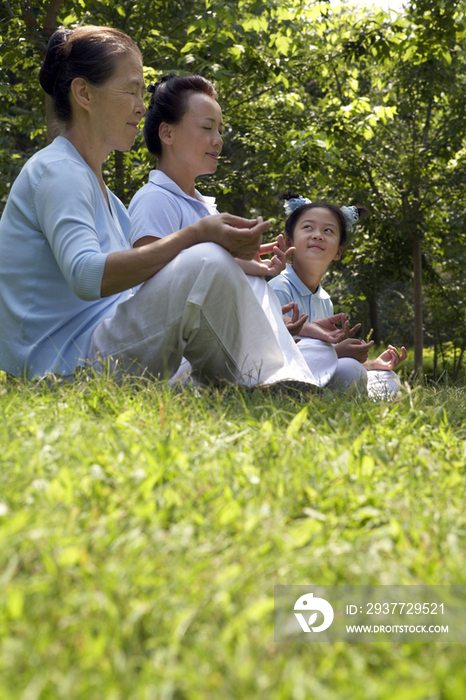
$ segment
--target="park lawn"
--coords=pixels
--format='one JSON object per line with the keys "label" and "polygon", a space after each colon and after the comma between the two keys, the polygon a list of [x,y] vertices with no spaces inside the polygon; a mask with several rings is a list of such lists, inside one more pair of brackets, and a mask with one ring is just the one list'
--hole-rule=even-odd
{"label": "park lawn", "polygon": [[399,399],[391,403],[325,393],[304,403],[228,388],[197,395],[191,391],[178,393],[162,384],[124,384],[101,379],[53,388],[0,382],[1,434],[0,511],[0,698],[7,700],[239,700],[458,700],[466,697],[465,649],[463,644],[418,643],[273,643],[273,596],[275,584],[465,584],[465,468],[466,460],[465,393],[461,387],[405,387]]}

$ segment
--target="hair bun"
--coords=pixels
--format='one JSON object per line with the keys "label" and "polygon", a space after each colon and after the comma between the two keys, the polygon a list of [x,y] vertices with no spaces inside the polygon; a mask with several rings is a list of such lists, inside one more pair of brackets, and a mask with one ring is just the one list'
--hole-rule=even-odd
{"label": "hair bun", "polygon": [[63,50],[72,31],[64,28],[56,31],[51,38],[48,45],[45,58],[40,70],[39,77],[40,85],[48,95],[53,95],[58,75],[63,66],[65,58]]}
{"label": "hair bun", "polygon": [[155,98],[156,100],[156,95],[159,91],[162,85],[171,79],[176,77],[175,74],[170,74],[161,77],[160,80],[155,83],[148,86],[147,90],[152,96],[150,101],[149,110],[153,107]]}

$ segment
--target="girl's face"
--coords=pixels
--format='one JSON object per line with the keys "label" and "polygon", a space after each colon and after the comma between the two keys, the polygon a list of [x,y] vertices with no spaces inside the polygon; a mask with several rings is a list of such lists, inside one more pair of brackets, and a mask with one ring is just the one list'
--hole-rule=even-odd
{"label": "girl's face", "polygon": [[203,93],[191,93],[188,99],[188,109],[180,123],[175,125],[162,123],[159,131],[162,142],[162,149],[164,143],[170,146],[172,155],[185,176],[190,176],[194,179],[200,175],[214,173],[217,168],[218,158],[223,146],[222,134],[223,130],[222,113],[219,105],[214,99]]}
{"label": "girl's face", "polygon": [[340,244],[340,224],[335,215],[324,207],[318,208],[306,209],[298,220],[294,228],[293,241],[288,240],[289,245],[293,245],[297,249],[293,254],[293,261],[303,265],[310,264],[318,261],[327,267],[332,260],[338,260],[341,256],[343,248]]}

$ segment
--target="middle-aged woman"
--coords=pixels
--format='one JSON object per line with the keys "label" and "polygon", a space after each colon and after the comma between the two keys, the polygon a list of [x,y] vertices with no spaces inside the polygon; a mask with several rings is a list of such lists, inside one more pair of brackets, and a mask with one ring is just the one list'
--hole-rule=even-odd
{"label": "middle-aged woman", "polygon": [[[166,238],[137,249],[129,247],[130,220],[124,207],[104,184],[101,166],[112,150],[130,149],[145,111],[143,96],[145,89],[141,54],[133,40],[113,28],[88,26],[73,31],[62,29],[52,35],[40,73],[41,87],[53,97],[57,117],[64,122],[63,134],[27,162],[13,185],[0,224],[0,368],[11,375],[41,377],[48,374],[71,375],[78,366],[106,362],[130,372],[166,376],[175,373],[183,355],[191,362],[195,375],[208,380],[223,378],[251,385],[267,382],[282,368],[285,359],[277,337],[233,257],[254,258],[268,224],[259,219],[251,221],[224,214],[201,219]],[[298,379],[314,383],[310,372]]]}

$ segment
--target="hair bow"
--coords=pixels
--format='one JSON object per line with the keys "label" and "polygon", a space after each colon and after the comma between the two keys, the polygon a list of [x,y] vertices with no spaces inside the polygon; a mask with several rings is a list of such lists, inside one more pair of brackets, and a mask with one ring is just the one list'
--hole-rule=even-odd
{"label": "hair bow", "polygon": [[310,204],[312,202],[309,199],[301,196],[295,197],[285,201],[284,203],[284,207],[286,215],[288,216],[294,211],[300,207],[306,204]]}
{"label": "hair bow", "polygon": [[359,214],[358,210],[356,206],[344,206],[340,208],[342,212],[345,217],[347,224],[347,228],[349,232],[352,232],[353,226],[359,219]]}

